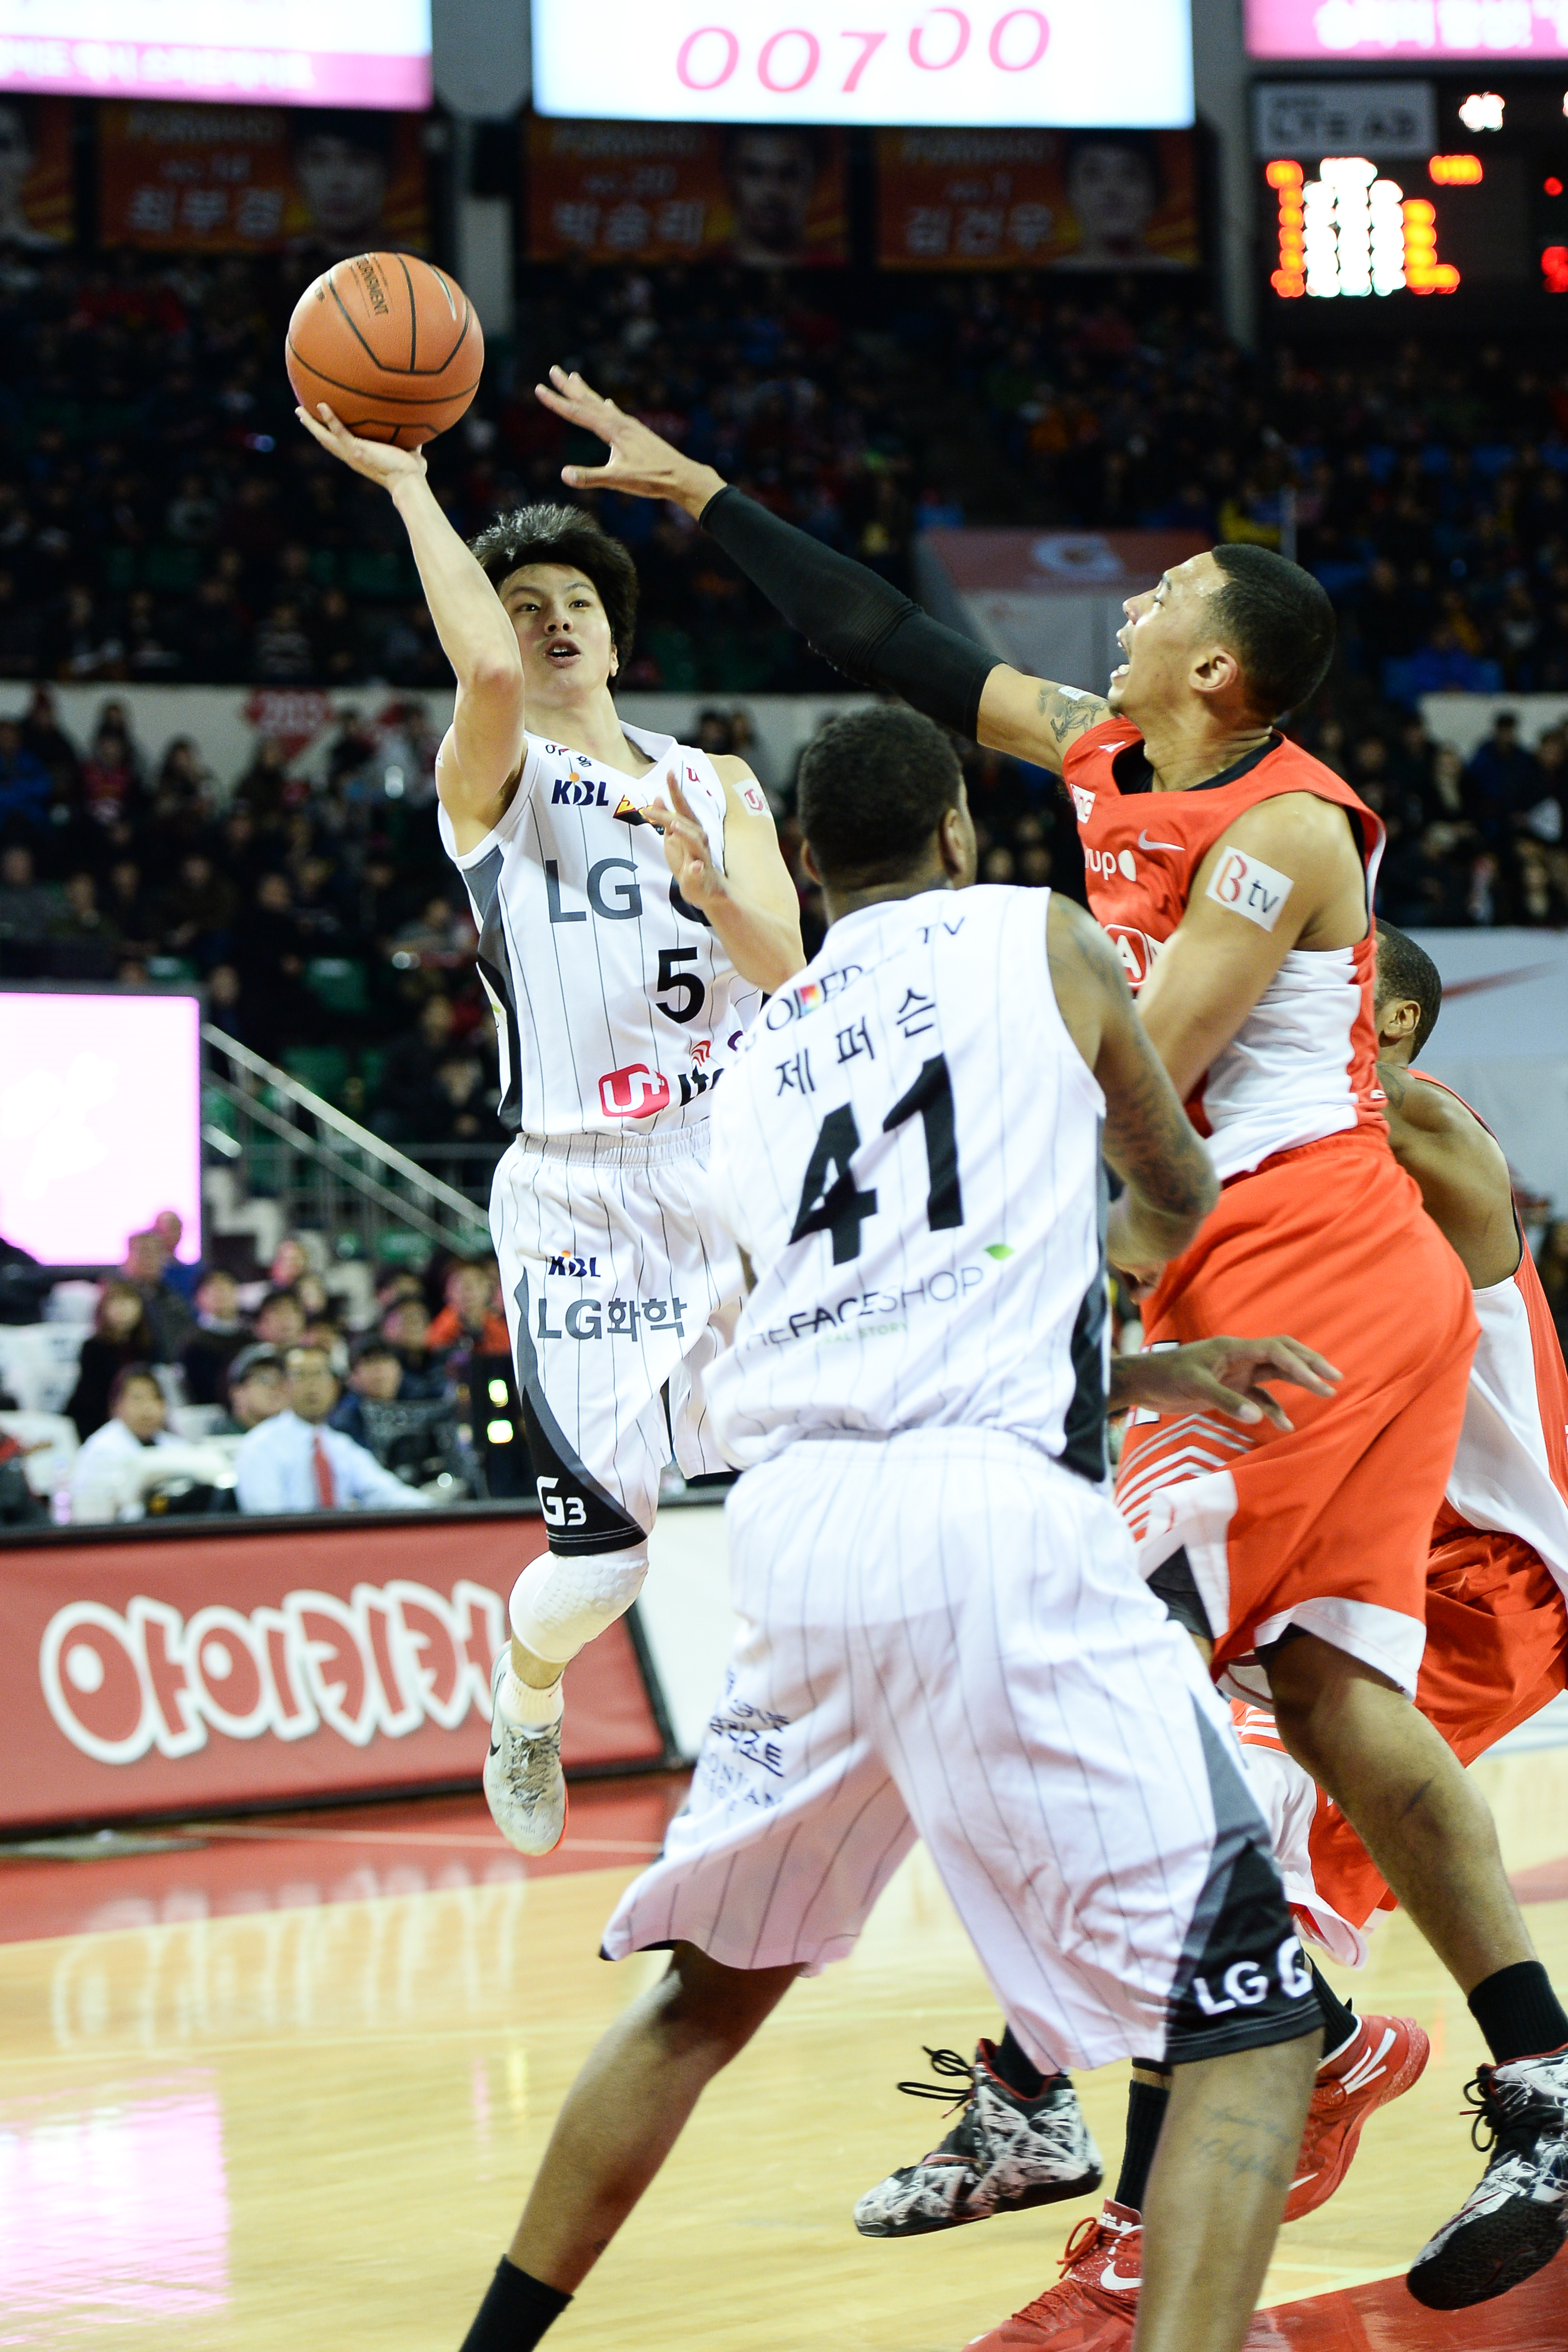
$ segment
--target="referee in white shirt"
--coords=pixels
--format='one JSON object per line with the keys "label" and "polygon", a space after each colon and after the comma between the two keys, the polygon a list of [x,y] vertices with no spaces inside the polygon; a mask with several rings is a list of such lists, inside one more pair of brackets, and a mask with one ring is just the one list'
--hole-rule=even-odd
{"label": "referee in white shirt", "polygon": [[325,1425],[340,1393],[324,1349],[300,1345],[287,1351],[289,1403],[285,1410],[259,1424],[242,1440],[236,1456],[238,1508],[246,1514],[298,1514],[358,1508],[428,1508],[427,1498],[383,1467],[368,1451],[344,1433]]}

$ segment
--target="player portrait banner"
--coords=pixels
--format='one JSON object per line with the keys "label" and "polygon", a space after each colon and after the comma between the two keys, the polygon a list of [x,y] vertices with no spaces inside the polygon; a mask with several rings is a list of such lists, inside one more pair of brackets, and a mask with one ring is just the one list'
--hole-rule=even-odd
{"label": "player portrait banner", "polygon": [[273,250],[299,245],[344,253],[365,249],[425,249],[429,239],[426,164],[417,117],[358,110],[115,102],[100,110],[99,141],[100,232],[103,244],[155,249]]}
{"label": "player portrait banner", "polygon": [[[116,1534],[0,1546],[0,1830],[292,1801],[480,1780],[488,1738],[490,1664],[507,1637],[507,1596],[521,1568],[545,1550],[546,1525],[535,1517],[463,1517],[409,1514],[263,1524],[234,1523],[223,1533]],[[617,1621],[574,1664],[563,1755],[572,1768],[658,1766],[666,1748],[629,1626]]]}
{"label": "player portrait banner", "polygon": [[838,266],[849,258],[844,134],[821,128],[534,120],[528,126],[528,254],[534,260],[583,259],[604,263],[722,258],[763,268]]}
{"label": "player portrait banner", "polygon": [[0,91],[0,242],[14,248],[40,250],[72,240],[75,231],[74,178],[71,146],[72,109],[68,100]]}
{"label": "player portrait banner", "polygon": [[900,129],[877,133],[877,260],[884,268],[984,268],[1020,267],[1170,272],[1198,268],[1202,259],[1194,137],[1186,131]]}

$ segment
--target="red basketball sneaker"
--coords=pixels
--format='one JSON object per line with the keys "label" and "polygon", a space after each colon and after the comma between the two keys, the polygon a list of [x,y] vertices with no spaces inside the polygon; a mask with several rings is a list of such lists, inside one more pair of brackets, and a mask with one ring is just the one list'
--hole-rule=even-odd
{"label": "red basketball sneaker", "polygon": [[1320,2070],[1312,2093],[1298,2164],[1282,2218],[1289,2223],[1321,2207],[1340,2185],[1353,2158],[1363,2127],[1372,2114],[1412,2087],[1423,2073],[1429,2055],[1428,2037],[1415,2021],[1367,2015],[1352,2041]]}
{"label": "red basketball sneaker", "polygon": [[1107,2199],[1098,2218],[1085,2216],[1071,2232],[1064,2253],[1059,2281],[998,2327],[973,2340],[967,2352],[1035,2352],[1035,2347],[1049,2345],[1052,2352],[1079,2352],[1079,2347],[1130,2345],[1141,2281],[1142,2221],[1137,2213]]}
{"label": "red basketball sneaker", "polygon": [[[998,2327],[971,2341],[966,2352],[1037,2352],[1044,2346],[1053,2352],[1126,2352],[1131,2344],[1142,2280],[1142,2219],[1131,2210],[1107,2199],[1099,2217],[1081,2220],[1067,2242],[1060,2281]],[[1241,2352],[1290,2352],[1289,2343],[1261,2311],[1252,2318]]]}

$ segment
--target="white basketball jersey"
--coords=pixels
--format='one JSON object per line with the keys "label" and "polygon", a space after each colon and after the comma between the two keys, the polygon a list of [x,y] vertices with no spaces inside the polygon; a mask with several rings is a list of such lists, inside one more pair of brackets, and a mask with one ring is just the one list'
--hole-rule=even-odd
{"label": "white basketball jersey", "polygon": [[638,780],[531,733],[517,791],[502,819],[475,848],[458,856],[447,811],[438,813],[442,843],[462,874],[479,929],[479,970],[494,1013],[500,1046],[502,1124],[533,1138],[591,1132],[646,1135],[707,1116],[709,1091],[737,1053],[762,992],[738,975],[705,917],[681,900],[666,860],[661,834],[639,816],[640,806],[668,796],[668,776],[677,761],[681,789],[704,826],[716,865],[723,869],[725,791],[706,754],[623,723],[623,733],[657,763]]}
{"label": "white basketball jersey", "polygon": [[715,1212],[744,1247],[756,1276],[731,1350],[708,1374],[707,1399],[726,1454],[749,1467],[801,1437],[884,1435],[919,1426],[978,1426],[1009,1431],[1094,1480],[1104,1476],[1104,1399],[1108,1366],[1100,1138],[1104,1097],[1062,1024],[1048,972],[1046,890],[984,887],[878,903],[837,921],[806,972],[771,999],[713,1109],[710,1178]]}

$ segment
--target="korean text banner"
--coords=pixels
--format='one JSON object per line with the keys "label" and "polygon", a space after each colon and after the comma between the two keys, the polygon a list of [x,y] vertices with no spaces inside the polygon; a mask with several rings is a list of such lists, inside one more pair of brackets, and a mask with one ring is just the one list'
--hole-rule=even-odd
{"label": "korean text banner", "polygon": [[[479,1781],[489,1737],[490,1663],[507,1637],[506,1598],[521,1567],[545,1549],[545,1524],[533,1517],[459,1521],[409,1512],[391,1526],[347,1514],[305,1526],[253,1522],[230,1533],[0,1546],[0,1828],[353,1796],[355,1792]],[[575,1664],[563,1750],[567,1769],[658,1764],[664,1743],[625,1621],[613,1624]]]}
{"label": "korean text banner", "polygon": [[335,255],[366,249],[424,248],[426,241],[426,169],[417,118],[351,111],[113,103],[102,109],[100,140],[100,235],[104,244],[153,248],[271,249],[292,245],[319,247]]}
{"label": "korean text banner", "polygon": [[1048,267],[1053,268],[1165,271],[1195,268],[1201,258],[1193,136],[1182,131],[882,131],[877,140],[878,259],[882,267],[910,268]]}
{"label": "korean text banner", "polygon": [[603,262],[723,258],[765,268],[837,265],[847,259],[847,223],[843,134],[821,130],[756,125],[719,129],[689,124],[535,121],[530,124],[528,153],[528,244],[531,258],[552,261],[571,257]]}
{"label": "korean text banner", "polygon": [[72,239],[75,225],[70,104],[65,100],[0,94],[0,243],[25,248],[42,248]]}
{"label": "korean text banner", "polygon": [[0,0],[0,86],[100,97],[135,96],[216,100],[258,99],[298,106],[427,108],[431,96],[429,0],[226,0],[216,7],[207,0]]}
{"label": "korean text banner", "polygon": [[1340,62],[1478,60],[1496,66],[1510,60],[1548,62],[1568,58],[1568,11],[1533,0],[1246,0],[1246,45],[1253,58]]}
{"label": "korean text banner", "polygon": [[772,122],[1188,126],[1194,120],[1189,0],[808,0],[783,18],[771,0],[725,0],[716,7],[689,0],[532,0],[533,92],[540,113],[581,118]]}

